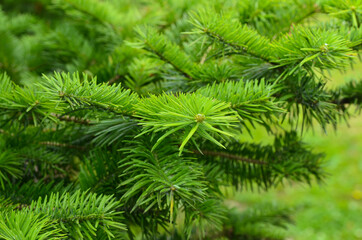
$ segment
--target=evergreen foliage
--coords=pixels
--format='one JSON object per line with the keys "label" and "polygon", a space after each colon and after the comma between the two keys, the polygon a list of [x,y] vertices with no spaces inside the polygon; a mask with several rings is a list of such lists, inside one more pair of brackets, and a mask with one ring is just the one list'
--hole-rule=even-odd
{"label": "evergreen foliage", "polygon": [[[293,209],[268,203],[253,206],[243,211],[229,207],[225,198],[227,189],[246,190],[266,190],[290,182],[314,184],[322,182],[326,175],[323,169],[323,155],[303,143],[301,136],[307,127],[326,131],[328,124],[337,127],[340,122],[348,120],[350,109],[360,110],[362,105],[362,82],[358,78],[336,89],[329,89],[326,84],[331,70],[343,71],[357,61],[362,44],[362,2],[358,0],[282,0],[211,1],[177,0],[160,1],[126,0],[30,0],[2,0],[0,8],[0,239],[284,239],[287,235]],[[248,141],[245,135],[253,136],[253,130],[261,128],[275,138],[271,144]],[[325,20],[309,22],[315,14],[323,15]]]}

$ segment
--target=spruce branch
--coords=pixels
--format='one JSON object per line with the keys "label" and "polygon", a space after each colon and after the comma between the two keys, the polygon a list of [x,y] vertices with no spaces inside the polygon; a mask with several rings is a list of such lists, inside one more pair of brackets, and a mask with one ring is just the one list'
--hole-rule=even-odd
{"label": "spruce branch", "polygon": [[86,125],[90,125],[91,123],[92,122],[88,119],[86,119],[78,118],[74,116],[55,114],[50,114],[58,118],[59,120],[68,122],[72,122],[77,124]]}
{"label": "spruce branch", "polygon": [[219,149],[215,150],[206,145],[201,147],[203,155],[199,153],[196,156],[203,164],[215,167],[218,166],[218,171],[222,171],[223,181],[238,188],[248,188],[252,189],[256,186],[264,189],[268,189],[282,183],[285,179],[300,182],[306,182],[310,183],[314,177],[318,181],[322,180],[325,174],[322,169],[322,161],[323,154],[315,154],[305,147],[303,143],[299,141],[295,132],[292,132],[276,137],[273,145],[265,145],[233,142],[226,144],[227,154],[223,150]]}
{"label": "spruce branch", "polygon": [[185,208],[185,222],[184,233],[190,238],[192,235],[192,231],[196,231],[198,236],[200,239],[204,238],[209,235],[209,232],[220,231],[222,228],[223,221],[226,219],[226,209],[218,199],[207,199],[201,204],[197,204],[194,208]]}
{"label": "spruce branch", "polygon": [[333,1],[329,0],[324,2],[322,10],[332,16],[338,18],[348,21],[353,27],[358,28],[359,28],[361,23],[362,7],[362,3],[359,1],[353,1],[339,0]]}
{"label": "spruce branch", "polygon": [[32,202],[27,211],[39,214],[46,216],[57,223],[57,227],[69,236],[75,236],[82,238],[92,239],[94,237],[104,234],[109,238],[114,237],[117,233],[117,232],[126,230],[125,226],[119,221],[121,216],[117,210],[120,206],[119,202],[111,196],[93,194],[95,193],[82,192],[78,190],[74,194],[65,193],[61,195],[59,193],[47,195],[44,199],[40,198],[36,201]]}
{"label": "spruce branch", "polygon": [[285,66],[290,67],[286,75],[289,76],[302,67],[309,71],[314,67],[322,69],[344,69],[350,62],[355,53],[349,46],[350,42],[336,32],[330,31],[324,31],[317,29],[312,30],[304,27],[298,27],[293,30],[292,34],[286,34],[274,43],[278,59],[276,62],[278,63],[278,67]]}
{"label": "spruce branch", "polygon": [[333,103],[335,103],[344,113],[347,109],[347,107],[353,105],[360,109],[362,104],[362,81],[352,81],[336,89],[331,91],[332,98]]}
{"label": "spruce branch", "polygon": [[86,190],[90,190],[93,192],[98,192],[106,194],[114,194],[114,185],[119,184],[120,180],[119,175],[123,172],[118,168],[119,152],[115,153],[108,151],[104,148],[96,148],[90,152],[88,156],[84,157],[84,158],[80,167],[79,178],[79,182],[81,189]]}
{"label": "spruce branch", "polygon": [[43,240],[50,239],[50,240],[65,239],[65,235],[64,235],[59,227],[54,227],[55,222],[46,216],[32,212],[26,211],[27,210],[20,211],[16,211],[12,211],[4,212],[0,212],[0,238],[8,240],[15,239]]}
{"label": "spruce branch", "polygon": [[38,181],[34,181],[34,179],[22,182],[17,182],[17,183],[7,187],[5,190],[0,190],[0,195],[8,199],[14,204],[20,204],[15,209],[21,210],[29,207],[32,201],[36,201],[39,197],[43,198],[51,193],[58,193],[62,194],[66,192],[73,193],[77,187],[76,184],[70,183],[72,184],[66,184],[64,180],[58,181],[60,180],[53,180],[49,181],[42,179]]}
{"label": "spruce branch", "polygon": [[140,37],[140,41],[135,43],[129,43],[130,46],[139,48],[143,48],[148,51],[154,54],[161,60],[169,64],[178,72],[188,79],[194,78],[192,72],[196,67],[189,57],[185,52],[181,50],[179,46],[171,42],[163,35],[158,33],[154,28],[148,27],[143,28],[138,28],[137,31]]}
{"label": "spruce branch", "polygon": [[45,141],[43,142],[39,142],[38,144],[52,147],[69,148],[81,150],[85,150],[86,148],[86,147],[75,145],[64,143],[52,141]]}
{"label": "spruce branch", "polygon": [[9,115],[16,119],[25,123],[25,125],[32,124],[37,125],[43,123],[44,120],[49,120],[55,122],[57,121],[57,118],[51,115],[50,116],[50,112],[60,113],[64,110],[62,105],[57,105],[52,96],[45,95],[38,92],[32,87],[26,87],[22,88],[16,85],[12,91],[4,94],[0,96],[0,108],[3,112],[4,115]]}
{"label": "spruce branch", "polygon": [[281,92],[284,98],[288,112],[284,117],[289,116],[289,121],[293,126],[298,126],[299,122],[297,121],[300,115],[302,115],[301,129],[308,128],[313,126],[313,120],[317,120],[321,127],[325,130],[327,124],[332,124],[334,127],[337,123],[337,119],[340,114],[337,110],[337,106],[333,102],[332,96],[325,88],[326,83],[322,82],[318,79],[312,78],[306,75],[301,74],[296,76],[292,81],[286,79],[286,87]]}
{"label": "spruce branch", "polygon": [[185,207],[193,207],[196,203],[204,200],[206,195],[206,191],[201,168],[198,164],[194,163],[187,158],[183,158],[179,157],[175,148],[166,145],[162,145],[155,151],[151,153],[150,149],[154,143],[147,142],[145,136],[141,140],[129,142],[130,146],[121,150],[127,157],[119,161],[119,166],[123,171],[121,178],[127,177],[119,186],[120,191],[124,192],[122,199],[133,206],[131,211],[135,211],[139,207],[144,208],[144,214],[152,209],[169,209],[170,223],[174,222],[176,210],[181,204]]}
{"label": "spruce branch", "polygon": [[45,93],[52,96],[58,96],[59,100],[64,104],[69,104],[70,107],[74,109],[79,107],[90,106],[98,107],[102,109],[108,110],[125,115],[130,115],[133,111],[132,107],[137,100],[137,96],[128,90],[124,90],[118,85],[113,85],[111,86],[105,83],[101,84],[97,84],[96,77],[89,80],[87,75],[83,74],[82,80],[77,72],[72,75],[63,73],[55,73],[53,77],[43,76],[44,81],[39,83],[39,87],[42,88]]}
{"label": "spruce branch", "polygon": [[267,164],[267,162],[251,159],[247,158],[237,155],[232,154],[225,152],[218,151],[204,150],[199,151],[195,150],[194,149],[193,153],[198,154],[209,156],[225,158],[232,159],[248,163],[263,165]]}
{"label": "spruce branch", "polygon": [[157,96],[152,95],[148,98],[144,98],[140,100],[136,107],[137,114],[135,116],[140,118],[140,125],[143,126],[142,135],[151,132],[157,132],[161,131],[165,132],[157,141],[153,148],[154,149],[168,136],[181,131],[184,135],[179,150],[180,156],[185,146],[194,135],[198,135],[222,147],[224,146],[210,134],[220,137],[232,137],[233,135],[230,131],[234,123],[238,122],[238,117],[236,113],[229,108],[231,104],[206,97],[199,94],[186,94],[180,93],[176,95],[164,94]]}
{"label": "spruce branch", "polygon": [[0,155],[0,184],[2,189],[5,189],[5,185],[6,183],[10,184],[13,177],[14,178],[19,178],[22,173],[22,172],[20,168],[22,162],[20,160],[18,155],[14,153],[7,150],[2,149]]}
{"label": "spruce branch", "polygon": [[[87,2],[87,3],[83,0],[66,0],[65,3],[71,7],[71,9],[75,9],[80,12],[84,14],[88,15],[92,18],[95,19],[107,27],[112,26],[113,31],[116,31],[118,27],[122,25],[122,14],[120,14],[117,10],[111,3],[101,2],[90,0],[91,2],[92,3]],[[57,3],[59,4],[63,4],[64,6],[64,3]]]}
{"label": "spruce branch", "polygon": [[190,16],[190,22],[198,29],[193,33],[203,33],[207,35],[211,38],[224,45],[231,47],[236,52],[240,54],[246,54],[252,57],[260,59],[266,62],[271,62],[271,57],[270,59],[271,54],[269,46],[270,42],[268,39],[260,35],[255,31],[245,25],[243,27],[239,22],[232,19],[231,17],[217,14],[212,11],[205,11],[207,10],[194,13]]}
{"label": "spruce branch", "polygon": [[139,126],[137,122],[131,118],[125,117],[126,118],[115,119],[103,120],[93,125],[88,128],[87,133],[88,133],[94,136],[92,142],[102,147],[105,146],[109,146],[113,144],[116,145],[120,143],[122,139],[135,132],[138,132]]}
{"label": "spruce branch", "polygon": [[267,127],[269,122],[276,121],[276,116],[277,116],[285,111],[281,108],[282,102],[277,100],[274,96],[280,91],[280,87],[273,85],[268,85],[264,79],[259,81],[255,80],[245,81],[242,79],[238,81],[228,81],[218,84],[209,85],[196,91],[197,93],[207,97],[213,97],[219,100],[230,103],[233,110],[235,110],[244,121],[255,122],[259,123]]}

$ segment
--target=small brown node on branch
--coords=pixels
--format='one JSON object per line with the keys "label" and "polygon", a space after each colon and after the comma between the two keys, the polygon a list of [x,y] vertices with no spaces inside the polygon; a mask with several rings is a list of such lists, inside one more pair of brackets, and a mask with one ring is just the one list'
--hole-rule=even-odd
{"label": "small brown node on branch", "polygon": [[196,114],[195,117],[196,122],[200,122],[199,123],[203,122],[206,118],[204,114]]}
{"label": "small brown node on branch", "polygon": [[329,51],[328,44],[326,43],[320,47],[321,52],[325,54],[326,53]]}

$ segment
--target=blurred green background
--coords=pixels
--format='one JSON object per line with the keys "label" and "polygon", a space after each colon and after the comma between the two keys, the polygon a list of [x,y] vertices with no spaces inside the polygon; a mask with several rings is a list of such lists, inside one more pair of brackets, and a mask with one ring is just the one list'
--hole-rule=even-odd
{"label": "blurred green background", "polygon": [[[232,195],[230,204],[243,209],[243,206],[255,204],[261,201],[277,202],[279,204],[298,207],[294,217],[295,225],[291,225],[289,230],[290,236],[289,240],[349,240],[362,239],[362,115],[358,116],[359,113],[350,108],[351,117],[347,124],[343,123],[339,125],[336,131],[330,126],[327,130],[327,135],[316,127],[314,131],[310,130],[304,134],[304,141],[317,152],[326,152],[325,163],[325,169],[328,175],[323,184],[301,185],[287,184],[271,191],[261,193],[257,191],[253,192],[239,192]],[[327,84],[331,89],[353,79],[360,79],[362,74],[362,62],[359,62],[351,69],[346,72],[332,72]],[[255,142],[264,142],[270,139],[265,133],[256,131],[254,137]]]}

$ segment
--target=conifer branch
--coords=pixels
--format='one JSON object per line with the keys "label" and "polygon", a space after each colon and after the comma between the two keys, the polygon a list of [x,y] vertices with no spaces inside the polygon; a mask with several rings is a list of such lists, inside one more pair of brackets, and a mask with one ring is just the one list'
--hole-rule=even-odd
{"label": "conifer branch", "polygon": [[179,72],[184,76],[189,79],[192,79],[192,77],[178,66],[173,61],[169,60],[166,56],[162,55],[162,53],[158,52],[155,48],[146,41],[145,44],[147,46],[147,50],[148,50],[153,53],[157,55],[160,59],[161,60],[171,65],[175,70]]}
{"label": "conifer branch", "polygon": [[251,159],[236,155],[225,152],[217,151],[205,150],[201,150],[201,152],[197,151],[198,150],[193,150],[194,153],[197,154],[212,156],[217,157],[221,157],[230,159],[234,159],[240,161],[248,163],[251,163],[260,165],[264,165],[268,164],[267,162]]}
{"label": "conifer branch", "polygon": [[40,142],[37,144],[48,146],[54,147],[69,148],[81,150],[85,150],[87,148],[83,146],[74,145],[63,143],[52,141],[43,141],[45,142]]}
{"label": "conifer branch", "polygon": [[195,67],[195,65],[190,58],[185,52],[181,50],[179,46],[171,42],[163,35],[158,33],[154,28],[147,27],[145,28],[138,28],[137,32],[140,36],[142,40],[137,43],[129,43],[129,45],[134,47],[143,48],[148,51],[156,55],[161,60],[169,64],[177,71],[187,78],[192,79],[193,78],[192,73]]}
{"label": "conifer branch", "polygon": [[105,83],[97,84],[96,77],[89,80],[87,75],[83,74],[83,78],[82,81],[78,73],[72,75],[63,73],[55,73],[53,77],[44,76],[44,81],[38,84],[43,90],[52,97],[57,97],[65,104],[69,104],[72,109],[87,106],[94,106],[108,111],[112,111],[124,115],[132,115],[133,109],[133,105],[137,100],[137,96],[130,91],[122,89],[120,85],[113,85],[111,86]]}
{"label": "conifer branch", "polygon": [[57,114],[51,114],[56,117],[60,120],[68,122],[71,122],[83,125],[90,125],[91,123],[92,122],[88,119],[76,118],[78,117],[73,116]]}
{"label": "conifer branch", "polygon": [[211,32],[207,29],[204,29],[205,34],[209,36],[211,38],[216,40],[217,41],[221,42],[222,45],[228,46],[237,51],[234,51],[228,52],[228,55],[239,54],[245,54],[255,58],[260,59],[273,65],[275,65],[269,58],[262,56],[247,50],[247,46],[246,45],[243,47],[239,46],[238,44],[229,42],[221,36],[215,33]]}
{"label": "conifer branch", "polygon": [[[192,24],[201,32],[207,35],[211,38],[222,44],[230,47],[234,49],[237,53],[250,55],[251,56],[273,64],[272,59],[268,55],[269,41],[245,25],[243,26],[238,22],[233,20],[227,16],[222,16],[211,11],[207,12],[205,11],[201,11],[194,14],[191,17]],[[229,29],[233,29],[233,32],[229,31]]]}

